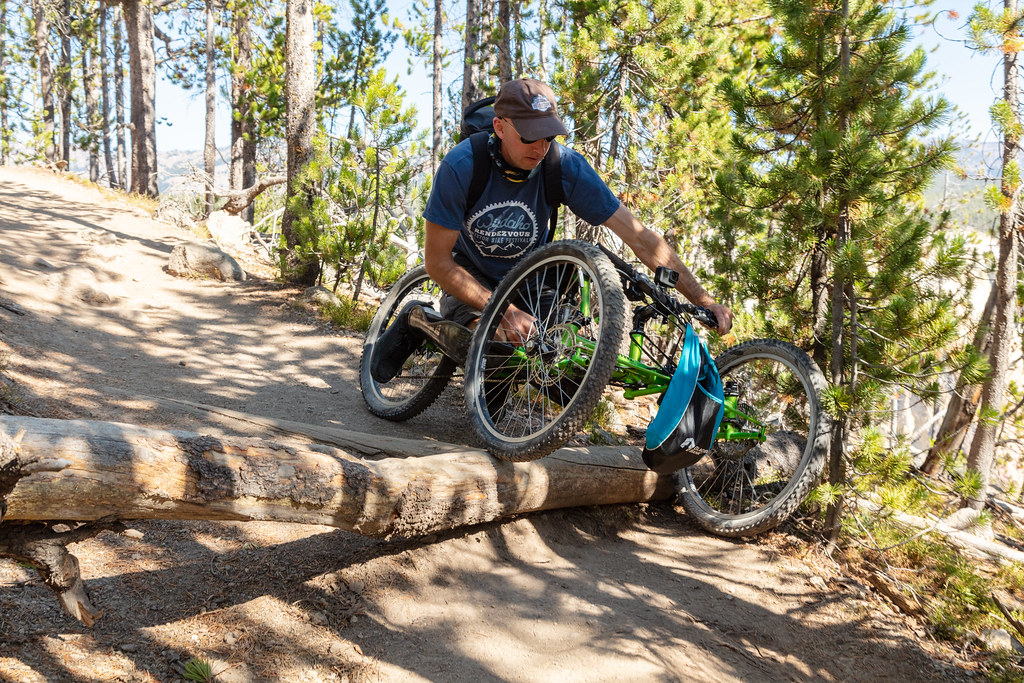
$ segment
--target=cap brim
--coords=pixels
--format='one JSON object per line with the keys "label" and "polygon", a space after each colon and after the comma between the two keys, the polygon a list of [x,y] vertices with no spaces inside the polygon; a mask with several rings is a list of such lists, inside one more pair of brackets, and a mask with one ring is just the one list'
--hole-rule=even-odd
{"label": "cap brim", "polygon": [[536,140],[558,135],[568,135],[569,133],[560,119],[554,116],[546,116],[534,118],[515,118],[511,119],[514,127],[521,137],[530,140]]}

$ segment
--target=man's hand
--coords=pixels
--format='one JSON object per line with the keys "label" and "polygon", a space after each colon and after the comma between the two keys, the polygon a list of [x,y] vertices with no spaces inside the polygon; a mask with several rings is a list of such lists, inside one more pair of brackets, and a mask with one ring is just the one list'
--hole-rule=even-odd
{"label": "man's hand", "polygon": [[503,316],[498,331],[503,335],[505,340],[522,346],[536,330],[536,321],[534,317],[524,312],[513,304],[510,303]]}
{"label": "man's hand", "polygon": [[723,305],[715,303],[706,306],[715,316],[718,322],[718,327],[716,331],[720,335],[724,335],[728,333],[732,326],[733,317],[730,309]]}

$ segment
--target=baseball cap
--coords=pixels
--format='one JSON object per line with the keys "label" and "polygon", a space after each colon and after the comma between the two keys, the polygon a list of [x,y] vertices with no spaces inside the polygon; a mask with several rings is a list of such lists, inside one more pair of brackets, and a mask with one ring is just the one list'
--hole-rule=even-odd
{"label": "baseball cap", "polygon": [[535,140],[555,135],[568,135],[568,132],[558,115],[555,94],[549,86],[537,80],[526,78],[509,81],[502,85],[493,106],[496,117],[509,119],[521,137],[530,140]]}

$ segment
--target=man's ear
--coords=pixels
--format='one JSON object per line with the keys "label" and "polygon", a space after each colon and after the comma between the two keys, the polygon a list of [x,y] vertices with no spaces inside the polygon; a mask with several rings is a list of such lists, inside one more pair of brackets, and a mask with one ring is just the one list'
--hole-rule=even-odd
{"label": "man's ear", "polygon": [[504,120],[498,117],[495,117],[492,122],[493,127],[497,136],[503,140],[505,135],[504,126]]}

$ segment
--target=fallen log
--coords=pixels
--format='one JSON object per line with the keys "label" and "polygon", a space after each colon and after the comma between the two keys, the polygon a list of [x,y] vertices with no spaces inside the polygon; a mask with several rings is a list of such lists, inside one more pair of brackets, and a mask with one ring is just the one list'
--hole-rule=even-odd
{"label": "fallen log", "polygon": [[[364,461],[339,448],[320,444],[288,445],[243,437],[217,437],[114,423],[0,416],[0,555],[33,563],[68,613],[89,626],[101,614],[89,601],[76,561],[65,546],[118,524],[119,520],[158,519],[183,520],[261,520],[329,525],[371,537],[418,536],[530,512],[576,506],[651,501],[672,496],[673,482],[646,469],[636,448],[566,448],[533,463],[501,463],[480,450],[390,438],[382,440],[390,450],[418,455]],[[364,451],[372,450],[372,436],[331,435]]]}
{"label": "fallen log", "polygon": [[329,525],[372,537],[415,536],[490,521],[520,513],[574,506],[640,502],[670,497],[673,489],[670,479],[658,477],[643,465],[637,449],[605,448],[565,448],[544,459],[530,463],[497,462],[483,451],[463,448],[424,457],[365,461],[337,448],[323,445],[295,446],[254,439],[205,436],[193,433],[164,431],[114,423],[0,416],[0,434],[11,436],[24,429],[13,486],[7,497],[7,521],[77,521],[147,519],[280,521]]}

